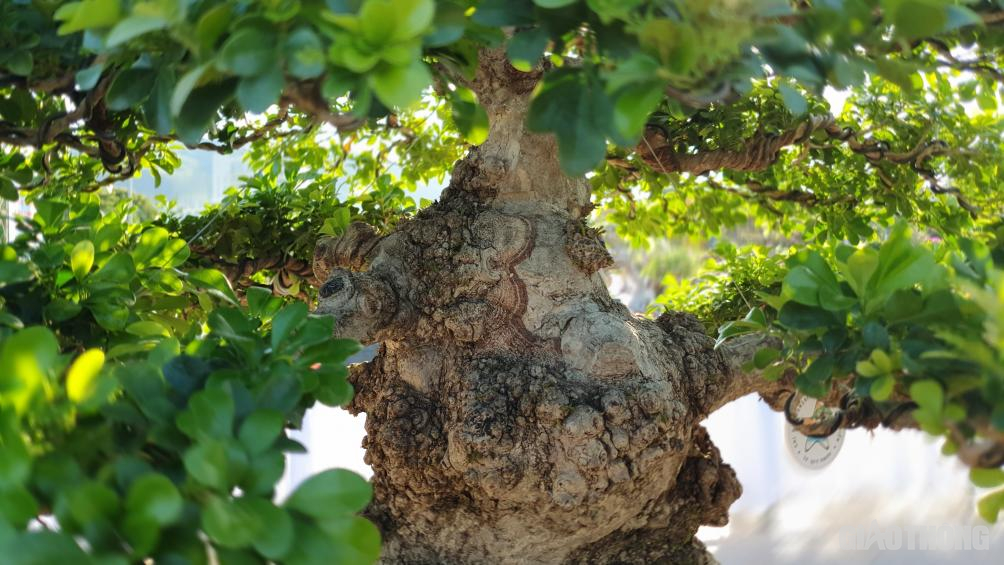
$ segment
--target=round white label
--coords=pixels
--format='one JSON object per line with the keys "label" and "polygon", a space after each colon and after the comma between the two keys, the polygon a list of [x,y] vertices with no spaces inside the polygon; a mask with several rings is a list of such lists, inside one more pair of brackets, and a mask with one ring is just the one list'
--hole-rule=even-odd
{"label": "round white label", "polygon": [[[799,465],[809,469],[821,469],[833,461],[842,447],[846,430],[841,428],[831,435],[826,437],[809,437],[796,430],[790,422],[785,421],[785,441],[788,451]],[[821,405],[817,406],[816,399],[798,394],[791,404],[791,415],[797,418],[827,418],[833,410]]]}

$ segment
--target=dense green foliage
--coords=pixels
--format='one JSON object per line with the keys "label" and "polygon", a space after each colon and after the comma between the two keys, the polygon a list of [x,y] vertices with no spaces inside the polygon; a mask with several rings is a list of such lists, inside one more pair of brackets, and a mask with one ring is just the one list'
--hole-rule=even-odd
{"label": "dense green foliage", "polygon": [[[541,75],[526,125],[556,135],[566,172],[590,175],[597,220],[637,247],[669,234],[718,239],[718,259],[699,279],[669,284],[659,303],[696,312],[725,339],[744,331],[771,332],[783,339],[783,349],[761,351],[754,364],[768,378],[794,377],[800,391],[823,397],[852,393],[887,411],[910,410],[916,423],[974,468],[973,481],[983,488],[1004,485],[1004,289],[1002,234],[1004,0],[319,0],[0,0],[0,197],[33,205],[34,217],[19,220],[0,258],[0,553],[30,563],[92,559],[96,562],[202,563],[207,558],[203,539],[229,563],[367,561],[375,556],[376,530],[352,514],[366,504],[367,486],[344,473],[322,474],[279,507],[271,499],[285,453],[300,448],[284,436],[314,401],[339,405],[351,398],[341,365],[354,346],[328,339],[331,321],[312,317],[289,296],[311,299],[310,255],[317,236],[338,234],[354,219],[387,230],[418,207],[407,192],[442,180],[469,144],[485,140],[488,119],[470,88],[480,48],[503,48],[516,68]],[[253,173],[200,216],[143,218],[104,189],[143,172],[158,179],[178,168],[181,147],[228,153],[244,148]],[[979,511],[992,521],[1004,505],[1004,488],[984,497]],[[738,230],[768,232],[769,237],[741,248],[727,241]],[[36,516],[53,514],[59,531],[28,531]],[[842,91],[847,103],[831,110],[829,86]]]}
{"label": "dense green foliage", "polygon": [[[349,562],[372,560],[379,548],[379,536],[370,522],[351,516],[369,501],[369,485],[348,471],[325,472],[302,484],[281,507],[271,501],[285,467],[285,454],[304,449],[285,435],[284,428],[298,426],[306,409],[316,402],[339,406],[352,398],[343,360],[359,348],[353,341],[332,340],[333,319],[309,316],[304,302],[287,303],[261,287],[249,288],[242,308],[223,274],[213,269],[178,270],[189,257],[188,246],[161,227],[123,221],[132,206],[124,199],[109,214],[100,213],[97,195],[35,200],[35,217],[20,220],[18,236],[4,248],[0,268],[0,295],[3,301],[0,360],[0,549],[9,563],[130,563],[148,555],[164,563],[208,563],[201,530],[223,562],[256,562],[263,558],[311,564],[319,557],[303,553],[308,546]],[[16,533],[37,517],[51,512],[58,521],[59,531]],[[86,556],[71,536],[86,540],[92,553]]]}

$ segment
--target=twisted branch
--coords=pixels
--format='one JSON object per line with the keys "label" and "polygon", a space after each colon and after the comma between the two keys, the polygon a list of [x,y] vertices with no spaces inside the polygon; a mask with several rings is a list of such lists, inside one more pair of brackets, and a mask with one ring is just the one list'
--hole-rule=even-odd
{"label": "twisted branch", "polygon": [[[796,392],[795,379],[797,371],[789,369],[779,379],[772,381],[764,379],[758,371],[744,371],[744,366],[753,359],[755,352],[763,347],[778,347],[778,338],[763,334],[751,334],[735,338],[723,344],[719,350],[731,368],[714,389],[717,393],[707,401],[705,412],[710,414],[728,403],[749,394],[758,394],[772,410],[783,413],[795,430],[810,437],[826,437],[842,429],[862,428],[868,430],[884,428],[896,431],[921,428],[912,414],[917,405],[904,395],[894,397],[890,407],[883,408],[870,398],[857,395],[848,384],[837,384],[820,401],[823,405],[834,409],[826,416],[819,418],[800,418],[793,415],[791,409]],[[957,457],[967,466],[982,468],[997,468],[1004,465],[1004,434],[985,421],[978,421],[973,425],[978,438],[970,438],[953,424],[949,424],[948,436],[958,447]]]}
{"label": "twisted branch", "polygon": [[[908,166],[923,178],[934,194],[953,194],[962,207],[975,217],[979,210],[966,200],[958,189],[942,186],[938,181],[936,173],[925,165],[932,157],[948,154],[950,150],[946,143],[937,140],[921,142],[908,151],[891,151],[886,143],[878,141],[861,141],[855,129],[838,125],[832,115],[811,116],[794,128],[779,134],[759,133],[748,139],[742,147],[735,149],[717,149],[692,152],[680,149],[669,141],[663,131],[658,128],[649,128],[634,153],[653,170],[664,173],[686,173],[702,175],[719,170],[754,172],[766,170],[778,160],[782,148],[807,143],[814,133],[823,132],[832,140],[843,143],[850,151],[866,158],[882,176],[882,170],[876,166],[883,162]],[[820,202],[818,197],[805,191],[780,191],[753,183],[747,188],[761,199],[796,202],[804,206],[811,206]],[[611,158],[607,161],[613,166],[631,171],[635,170],[633,164],[623,159]],[[709,180],[712,186],[721,186]]]}

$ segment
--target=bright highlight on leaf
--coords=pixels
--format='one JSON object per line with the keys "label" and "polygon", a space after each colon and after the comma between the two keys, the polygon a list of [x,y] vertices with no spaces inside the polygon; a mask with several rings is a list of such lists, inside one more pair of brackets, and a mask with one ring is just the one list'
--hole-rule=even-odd
{"label": "bright highlight on leaf", "polygon": [[70,262],[72,271],[77,280],[82,280],[89,272],[94,262],[95,250],[93,243],[89,241],[85,240],[76,244],[70,254]]}
{"label": "bright highlight on leaf", "polygon": [[91,349],[78,356],[69,367],[66,378],[66,385],[67,393],[71,401],[78,404],[83,404],[89,402],[100,392],[99,375],[104,364],[105,360],[104,352],[98,349]]}

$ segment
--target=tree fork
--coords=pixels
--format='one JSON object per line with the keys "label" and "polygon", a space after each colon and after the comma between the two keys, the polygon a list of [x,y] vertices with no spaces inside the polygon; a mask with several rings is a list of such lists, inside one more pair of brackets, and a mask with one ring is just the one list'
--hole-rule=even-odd
{"label": "tree fork", "polygon": [[636,317],[610,295],[597,272],[612,263],[601,238],[584,224],[590,207],[587,181],[561,174],[554,138],[524,130],[524,117],[539,74],[515,71],[499,51],[486,51],[472,85],[490,118],[489,138],[459,162],[441,199],[383,237],[357,223],[340,237],[319,242],[313,268],[322,285],[319,312],[336,315],[338,336],[382,343],[376,359],[351,371],[356,394],[349,410],[367,413],[366,461],[372,466],[375,497],[367,515],[383,530],[385,563],[705,563],[713,560],[694,535],[700,524],[725,525],[728,507],[741,493],[740,485],[700,424],[711,410],[760,386],[738,369],[756,348],[747,341],[719,351],[694,317],[668,312],[654,321]]}

